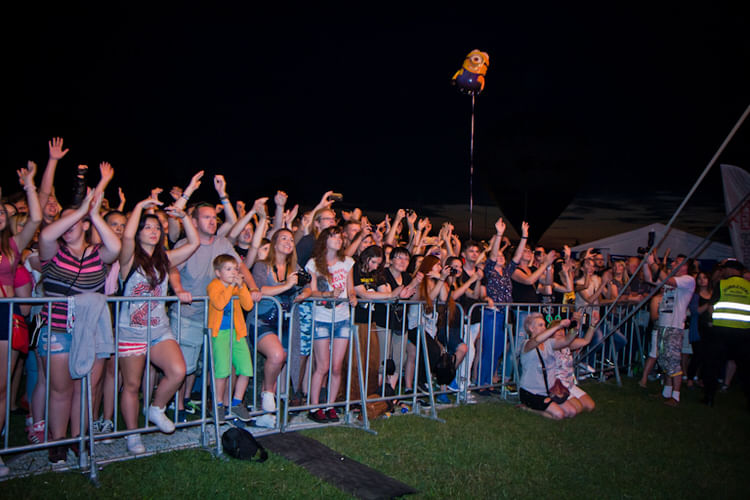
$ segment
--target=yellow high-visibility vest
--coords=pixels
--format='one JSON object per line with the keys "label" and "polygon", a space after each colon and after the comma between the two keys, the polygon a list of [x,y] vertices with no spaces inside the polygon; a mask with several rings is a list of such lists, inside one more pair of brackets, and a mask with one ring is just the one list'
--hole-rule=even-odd
{"label": "yellow high-visibility vest", "polygon": [[714,326],[743,329],[750,329],[750,282],[742,277],[738,276],[734,276],[720,281],[719,285],[720,289],[720,294],[719,301],[713,305],[712,321]]}

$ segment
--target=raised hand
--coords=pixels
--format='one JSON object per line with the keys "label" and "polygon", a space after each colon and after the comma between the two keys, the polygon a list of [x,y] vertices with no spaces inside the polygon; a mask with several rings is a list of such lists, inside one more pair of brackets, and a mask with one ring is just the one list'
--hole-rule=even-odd
{"label": "raised hand", "polygon": [[399,221],[405,218],[406,216],[406,211],[403,209],[398,209],[398,210],[395,216],[395,221]]}
{"label": "raised hand", "polygon": [[163,189],[162,188],[156,187],[151,190],[151,198],[158,200],[159,195],[163,192]]}
{"label": "raised hand", "polygon": [[120,206],[124,206],[126,202],[126,198],[123,191],[121,187],[118,187],[118,194],[120,202]]}
{"label": "raised hand", "polygon": [[225,179],[223,175],[218,174],[215,175],[213,180],[215,189],[217,193],[221,198],[226,197],[226,183]]}
{"label": "raised hand", "polygon": [[110,182],[114,175],[114,170],[110,163],[106,162],[101,162],[100,165],[101,182],[105,185]]}
{"label": "raised hand", "polygon": [[266,216],[267,212],[266,211],[266,203],[269,198],[267,197],[262,197],[255,200],[252,208],[253,212],[261,216]]}
{"label": "raised hand", "polygon": [[158,198],[158,193],[153,193],[157,189],[153,189],[151,193],[150,197],[140,201],[139,204],[142,209],[147,209],[152,207],[164,205]]}
{"label": "raised hand", "polygon": [[69,149],[63,149],[63,138],[57,137],[48,142],[49,148],[49,158],[56,161],[62,158],[68,153]]}
{"label": "raised hand", "polygon": [[88,214],[93,217],[99,214],[99,210],[101,206],[104,195],[105,193],[94,190],[89,192],[84,200],[84,205],[88,199],[89,207]]}
{"label": "raised hand", "polygon": [[329,200],[329,197],[335,192],[331,190],[329,190],[324,193],[318,205],[318,207],[329,207],[333,204],[333,200]]}
{"label": "raised hand", "polygon": [[246,210],[246,206],[244,202],[244,201],[239,200],[235,202],[235,209],[237,212],[238,217],[241,218],[247,213]]}
{"label": "raised hand", "polygon": [[285,211],[283,221],[285,225],[287,224],[291,225],[292,221],[293,222],[297,215],[299,207],[299,205],[295,205],[291,210]]}
{"label": "raised hand", "polygon": [[529,230],[529,226],[528,222],[524,221],[523,220],[521,227],[521,237],[526,238],[528,238]]}
{"label": "raised hand", "polygon": [[192,177],[187,189],[188,190],[189,190],[191,194],[200,187],[201,183],[201,178],[202,178],[204,174],[204,170],[202,170],[198,172]]}
{"label": "raised hand", "polygon": [[[413,227],[415,223],[417,220],[417,216],[416,212],[412,211],[406,216],[407,224]],[[422,227],[418,227],[418,229],[422,230]]]}
{"label": "raised hand", "polygon": [[506,229],[506,225],[502,218],[502,217],[497,220],[495,224],[496,232],[498,236],[502,236],[504,233]]}
{"label": "raised hand", "polygon": [[283,191],[279,190],[274,197],[274,201],[276,205],[284,206],[287,202],[288,198],[288,195]]}
{"label": "raised hand", "polygon": [[37,165],[32,161],[27,161],[27,167],[17,170],[20,185],[25,188],[34,186],[34,177],[37,169]]}
{"label": "raised hand", "polygon": [[164,209],[165,212],[168,216],[182,219],[182,218],[186,217],[186,213],[182,210],[172,205],[170,205]]}

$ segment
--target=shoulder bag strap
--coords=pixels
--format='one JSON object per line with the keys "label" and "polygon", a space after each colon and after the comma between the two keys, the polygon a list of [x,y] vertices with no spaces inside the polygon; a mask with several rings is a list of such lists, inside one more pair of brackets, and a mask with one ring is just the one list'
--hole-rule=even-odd
{"label": "shoulder bag strap", "polygon": [[548,396],[550,395],[549,390],[548,384],[547,377],[546,367],[538,347],[535,348],[535,349],[542,367],[544,382],[545,387]]}

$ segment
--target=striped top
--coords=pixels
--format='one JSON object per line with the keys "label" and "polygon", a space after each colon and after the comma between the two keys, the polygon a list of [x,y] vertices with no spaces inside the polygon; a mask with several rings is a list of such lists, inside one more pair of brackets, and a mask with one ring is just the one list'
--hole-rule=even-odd
{"label": "striped top", "polygon": [[[107,271],[100,257],[99,252],[100,245],[95,245],[92,251],[81,260],[70,253],[69,249],[61,244],[57,253],[52,259],[42,262],[42,277],[44,284],[45,295],[49,297],[64,297],[89,292],[103,293]],[[66,331],[67,317],[67,302],[52,302],[52,318],[51,325],[53,329]],[[46,324],[47,307],[43,307],[43,315]]]}

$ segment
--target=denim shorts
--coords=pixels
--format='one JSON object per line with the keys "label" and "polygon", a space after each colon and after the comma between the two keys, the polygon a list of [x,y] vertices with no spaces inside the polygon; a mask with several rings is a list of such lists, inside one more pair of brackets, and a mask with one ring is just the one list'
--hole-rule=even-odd
{"label": "denim shorts", "polygon": [[350,320],[346,320],[338,321],[334,323],[318,322],[315,323],[315,331],[313,340],[319,340],[330,339],[333,332],[333,339],[349,339],[351,333]]}
{"label": "denim shorts", "polygon": [[[51,340],[49,352],[51,355],[62,354],[70,354],[72,343],[72,334],[70,333],[51,330],[50,334]],[[48,343],[47,328],[44,326],[39,338],[38,351],[41,356],[46,357],[48,352]],[[109,358],[111,354],[107,353],[96,353],[96,359],[105,359]]]}

